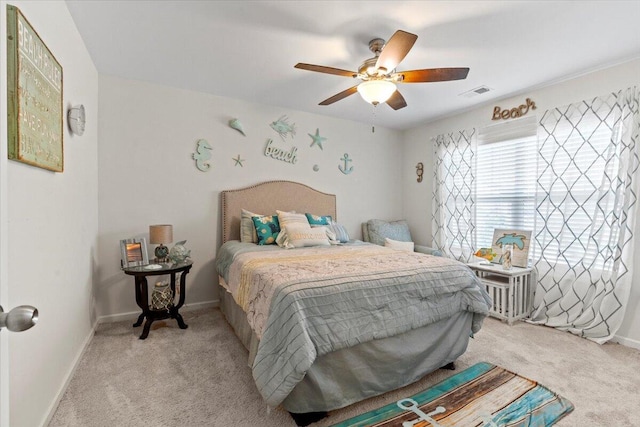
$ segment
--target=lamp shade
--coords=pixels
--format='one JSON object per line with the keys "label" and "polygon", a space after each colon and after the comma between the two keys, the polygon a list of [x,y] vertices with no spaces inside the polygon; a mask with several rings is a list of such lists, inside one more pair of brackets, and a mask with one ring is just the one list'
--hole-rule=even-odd
{"label": "lamp shade", "polygon": [[360,83],[357,88],[357,90],[365,101],[375,105],[386,102],[396,90],[396,85],[392,82],[384,80],[371,80]]}
{"label": "lamp shade", "polygon": [[152,225],[149,227],[150,243],[155,244],[162,244],[171,243],[173,240],[173,236],[172,225],[160,224],[162,225]]}

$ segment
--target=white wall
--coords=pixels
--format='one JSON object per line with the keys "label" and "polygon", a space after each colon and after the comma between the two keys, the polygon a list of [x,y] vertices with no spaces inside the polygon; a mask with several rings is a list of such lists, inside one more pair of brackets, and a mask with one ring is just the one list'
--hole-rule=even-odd
{"label": "white wall", "polygon": [[[25,16],[63,67],[64,153],[64,173],[55,173],[7,159],[6,110],[6,77],[2,72],[0,108],[3,119],[0,135],[0,178],[6,185],[2,185],[3,221],[2,247],[9,248],[3,255],[3,287],[7,287],[7,297],[3,296],[2,306],[9,309],[22,303],[37,306],[40,315],[38,325],[25,332],[8,334],[10,426],[41,426],[55,405],[75,363],[92,334],[95,321],[93,291],[92,287],[96,256],[98,205],[97,158],[98,74],[64,2],[60,1],[45,2],[11,1]],[[83,137],[73,136],[67,131],[66,114],[68,106],[84,103],[87,114],[87,128]],[[0,1],[2,43],[6,43],[6,1]],[[6,70],[6,50],[2,48],[0,69]],[[2,420],[6,424],[7,414],[2,413]]]}
{"label": "white wall", "polygon": [[[529,113],[541,116],[545,110],[591,98],[636,85],[640,85],[640,58],[632,61],[545,87],[524,92],[520,95],[488,104],[468,112],[433,122],[404,133],[403,165],[404,177],[403,211],[411,226],[414,238],[418,243],[431,244],[431,211],[433,176],[432,138],[439,134],[466,129],[474,128],[478,129],[490,124],[494,106],[498,105],[504,108],[518,107],[528,97],[535,101],[538,110]],[[640,348],[640,271],[635,272],[631,294],[624,321],[615,338],[622,343]],[[421,160],[425,165],[424,180],[421,184],[416,183],[415,164]],[[634,266],[640,266],[640,238],[637,238]],[[640,222],[638,220],[636,236],[640,236]]]}
{"label": "white wall", "polygon": [[[99,220],[99,259],[96,295],[99,316],[119,317],[139,312],[134,296],[133,278],[120,271],[119,240],[135,236],[148,237],[148,225],[159,223],[173,224],[174,241],[186,239],[194,261],[194,267],[187,277],[186,305],[218,301],[214,284],[218,281],[213,262],[221,239],[219,194],[221,190],[240,188],[267,180],[293,180],[337,196],[338,221],[345,225],[354,238],[361,238],[360,222],[373,218],[395,219],[400,217],[402,209],[400,189],[401,148],[399,132],[379,128],[372,134],[371,126],[332,118],[146,83],[100,75]],[[267,138],[272,138],[276,146],[286,149],[297,146],[298,162],[292,165],[263,155]],[[191,157],[198,139],[206,139],[212,147],[211,171],[200,172]],[[285,114],[298,130],[294,138],[283,141],[268,125]],[[353,159],[353,173],[345,175],[339,171],[340,160],[345,152]],[[326,139],[322,149],[310,146],[317,127]],[[227,125],[230,118],[238,118],[244,125],[246,137]],[[241,168],[232,159],[239,154],[245,160]],[[315,163],[321,168],[317,173],[312,170]],[[155,245],[148,245],[151,256]]]}

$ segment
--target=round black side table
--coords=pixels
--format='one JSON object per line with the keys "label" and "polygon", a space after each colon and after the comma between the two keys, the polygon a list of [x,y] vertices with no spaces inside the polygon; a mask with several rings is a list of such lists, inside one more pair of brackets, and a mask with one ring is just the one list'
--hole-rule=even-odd
{"label": "round black side table", "polygon": [[[142,312],[133,326],[136,327],[140,326],[145,318],[146,319],[140,339],[146,339],[149,333],[151,325],[154,321],[170,318],[175,319],[182,330],[188,328],[179,312],[184,303],[186,290],[185,286],[186,280],[186,276],[192,267],[193,261],[187,261],[177,264],[152,264],[152,265],[123,268],[124,273],[135,277],[135,291],[136,303],[142,310]],[[150,307],[149,301],[147,276],[171,275],[171,279],[170,286],[173,297],[175,297],[176,291],[176,275],[181,272],[179,283],[179,299],[177,304],[171,304],[165,309],[158,310]]]}

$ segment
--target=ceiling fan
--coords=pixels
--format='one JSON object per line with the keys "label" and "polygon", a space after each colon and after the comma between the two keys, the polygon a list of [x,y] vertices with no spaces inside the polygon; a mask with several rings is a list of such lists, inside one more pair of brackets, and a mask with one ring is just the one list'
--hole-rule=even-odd
{"label": "ceiling fan", "polygon": [[466,79],[470,68],[442,68],[426,69],[398,72],[394,69],[405,58],[419,36],[398,29],[387,43],[382,38],[375,38],[369,42],[369,49],[376,55],[364,61],[359,67],[357,72],[324,66],[302,63],[295,64],[295,68],[324,73],[360,79],[362,82],[331,97],[319,103],[319,105],[330,105],[359,91],[364,100],[374,105],[386,102],[394,111],[407,106],[405,99],[397,89],[396,83],[416,83],[445,81]]}

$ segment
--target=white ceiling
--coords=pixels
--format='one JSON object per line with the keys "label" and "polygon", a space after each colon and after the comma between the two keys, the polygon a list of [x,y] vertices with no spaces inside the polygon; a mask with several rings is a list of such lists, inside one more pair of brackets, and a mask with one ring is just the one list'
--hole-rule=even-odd
{"label": "white ceiling", "polygon": [[[434,119],[597,69],[640,57],[640,1],[203,1],[89,1],[67,0],[68,7],[100,73],[146,81],[279,107],[279,111],[298,110],[383,126],[398,129],[406,129]],[[470,67],[466,81],[398,85],[409,106],[396,112],[384,104],[375,109],[356,94],[329,106],[318,106],[319,102],[358,83],[349,78],[294,69],[297,61],[356,71],[362,61],[372,56],[367,43],[376,36],[388,40],[398,28],[419,35],[415,45],[398,67],[397,71],[444,67]],[[483,85],[493,90],[471,98],[458,95]]]}

